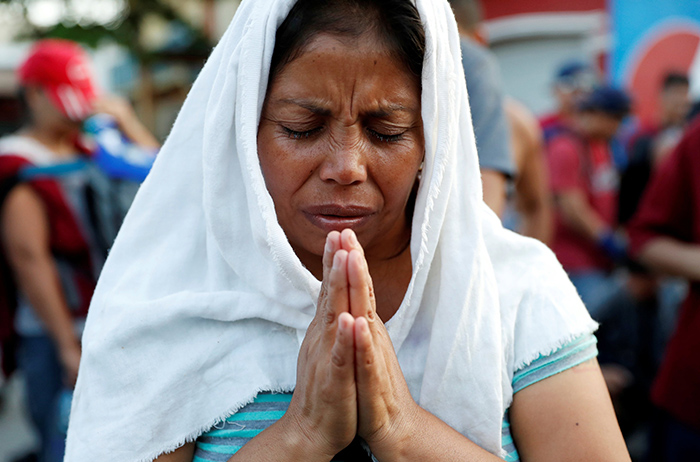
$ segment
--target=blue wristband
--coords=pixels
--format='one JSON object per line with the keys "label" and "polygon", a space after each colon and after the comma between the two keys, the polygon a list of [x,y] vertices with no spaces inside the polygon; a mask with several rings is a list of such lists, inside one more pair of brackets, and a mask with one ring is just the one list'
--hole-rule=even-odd
{"label": "blue wristband", "polygon": [[623,260],[627,255],[627,246],[625,241],[618,235],[609,229],[600,235],[597,241],[600,248],[604,250],[609,257],[616,261]]}

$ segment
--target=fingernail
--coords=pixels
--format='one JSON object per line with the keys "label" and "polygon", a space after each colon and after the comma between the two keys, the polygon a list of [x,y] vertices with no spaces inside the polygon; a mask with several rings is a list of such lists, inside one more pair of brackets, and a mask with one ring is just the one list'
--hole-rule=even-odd
{"label": "fingernail", "polygon": [[331,245],[330,235],[328,235],[325,244],[324,252],[327,253],[331,251],[332,243]]}
{"label": "fingernail", "polygon": [[354,246],[359,246],[359,242],[358,241],[355,233],[353,232],[355,231],[351,231],[351,241]]}

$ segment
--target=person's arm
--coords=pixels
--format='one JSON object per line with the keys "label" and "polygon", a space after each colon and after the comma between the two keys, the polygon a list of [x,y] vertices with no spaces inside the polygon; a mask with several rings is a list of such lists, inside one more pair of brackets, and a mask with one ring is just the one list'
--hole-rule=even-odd
{"label": "person's arm", "polygon": [[597,242],[600,238],[609,228],[593,208],[589,204],[584,192],[578,189],[568,189],[570,190],[561,191],[556,194],[556,204],[561,214],[563,220],[568,226],[581,235],[591,241]]}
{"label": "person's arm", "polygon": [[559,212],[564,223],[583,237],[596,243],[609,230],[607,225],[594,209],[590,206],[585,191],[585,181],[582,176],[581,169],[581,148],[576,140],[568,136],[560,136],[550,141],[548,156],[551,187],[555,202],[555,206]]}
{"label": "person's arm", "polygon": [[481,168],[481,174],[483,186],[483,194],[484,202],[500,217],[502,214],[505,207],[506,199],[506,176],[502,173],[498,171],[485,168]]}
{"label": "person's arm", "polygon": [[549,189],[549,181],[547,169],[544,157],[544,143],[542,131],[537,120],[523,105],[509,98],[506,102],[506,113],[510,121],[511,133],[511,138],[517,171],[515,184],[516,200],[516,207],[522,219],[522,223],[520,231],[523,235],[535,238],[546,244],[551,241],[553,230],[553,216],[551,195]]}
{"label": "person's arm", "polygon": [[639,260],[643,263],[656,271],[667,274],[681,277],[691,281],[700,282],[700,244],[688,244],[669,237],[662,237],[652,239],[644,245],[638,255]]}
{"label": "person's arm", "polygon": [[195,448],[195,442],[190,442],[192,443],[187,443],[174,451],[170,453],[161,455],[154,460],[154,462],[192,462],[194,456]]}
{"label": "person's arm", "polygon": [[71,314],[66,304],[59,277],[49,246],[49,224],[42,202],[36,193],[28,185],[20,185],[13,189],[6,199],[0,218],[2,243],[19,288],[43,322],[56,345],[67,381],[71,385],[75,383],[80,359],[80,342],[74,330]]}
{"label": "person's arm", "polygon": [[515,394],[510,411],[511,427],[514,440],[522,461],[552,462],[585,461],[608,462],[630,460],[605,383],[596,360],[592,359],[527,387]]}
{"label": "person's arm", "polygon": [[698,219],[698,199],[696,186],[700,169],[700,159],[697,155],[700,144],[700,122],[696,122],[687,131],[677,148],[654,173],[635,215],[629,225],[629,232],[632,254],[653,270],[679,276],[694,281],[700,281],[700,246],[694,233],[694,227]]}
{"label": "person's arm", "polygon": [[520,174],[522,176],[516,186],[517,200],[516,198],[517,207],[521,214],[523,223],[521,231],[523,235],[535,238],[546,244],[551,242],[553,231],[553,218],[551,196],[547,184],[547,172],[541,148],[539,147],[528,151],[526,162]]}
{"label": "person's arm", "polygon": [[[605,384],[596,361],[591,360],[532,385],[515,394],[510,410],[511,428],[521,461],[552,462],[629,462],[630,460]],[[500,461],[501,459],[485,451],[426,411],[421,408],[413,427],[408,429],[403,441],[393,453],[384,455],[374,452],[378,459],[384,461],[460,460],[471,461]]]}
{"label": "person's arm", "polygon": [[104,97],[97,101],[94,105],[95,112],[108,114],[114,117],[121,132],[135,144],[147,149],[151,149],[156,150],[160,148],[160,143],[143,124],[138,118],[128,101],[118,97]]}
{"label": "person's arm", "polygon": [[404,426],[403,430],[390,438],[376,443],[370,446],[375,457],[382,462],[400,461],[453,460],[459,460],[473,462],[503,462],[500,458],[483,449],[453,429],[441,420],[426,410],[416,405],[414,409],[414,415],[409,425]]}

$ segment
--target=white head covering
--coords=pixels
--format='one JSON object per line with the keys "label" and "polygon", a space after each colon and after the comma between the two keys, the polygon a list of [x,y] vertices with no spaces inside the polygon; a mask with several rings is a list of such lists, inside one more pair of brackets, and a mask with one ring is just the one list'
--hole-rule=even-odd
{"label": "white head covering", "polygon": [[[320,283],[299,262],[276,219],[272,200],[266,189],[258,160],[256,136],[277,29],[295,0],[245,0],[195,83],[151,173],[141,189],[117,239],[98,284],[83,340],[83,357],[74,400],[68,437],[66,461],[148,461],[191,440],[253,399],[260,390],[291,391],[295,385],[296,359],[305,331],[314,314]],[[505,231],[482,201],[481,184],[456,25],[446,0],[416,0],[426,33],[427,47],[422,79],[422,112],[425,134],[425,165],[412,224],[411,251],[414,273],[401,307],[387,325],[411,393],[418,403],[487,450],[499,455],[502,417],[512,400],[512,371],[596,328],[552,253],[539,243]]]}

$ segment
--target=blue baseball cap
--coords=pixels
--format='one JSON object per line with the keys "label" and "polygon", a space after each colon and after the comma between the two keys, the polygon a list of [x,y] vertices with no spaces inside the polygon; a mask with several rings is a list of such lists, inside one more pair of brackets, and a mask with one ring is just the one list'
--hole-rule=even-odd
{"label": "blue baseball cap", "polygon": [[621,118],[630,113],[632,103],[631,99],[625,91],[612,86],[600,86],[595,88],[588,94],[581,99],[578,106],[580,110],[597,110]]}
{"label": "blue baseball cap", "polygon": [[592,90],[598,81],[597,75],[592,67],[583,61],[576,60],[565,63],[557,70],[554,81],[554,85],[562,87],[567,87],[573,90],[574,89],[588,91]]}

